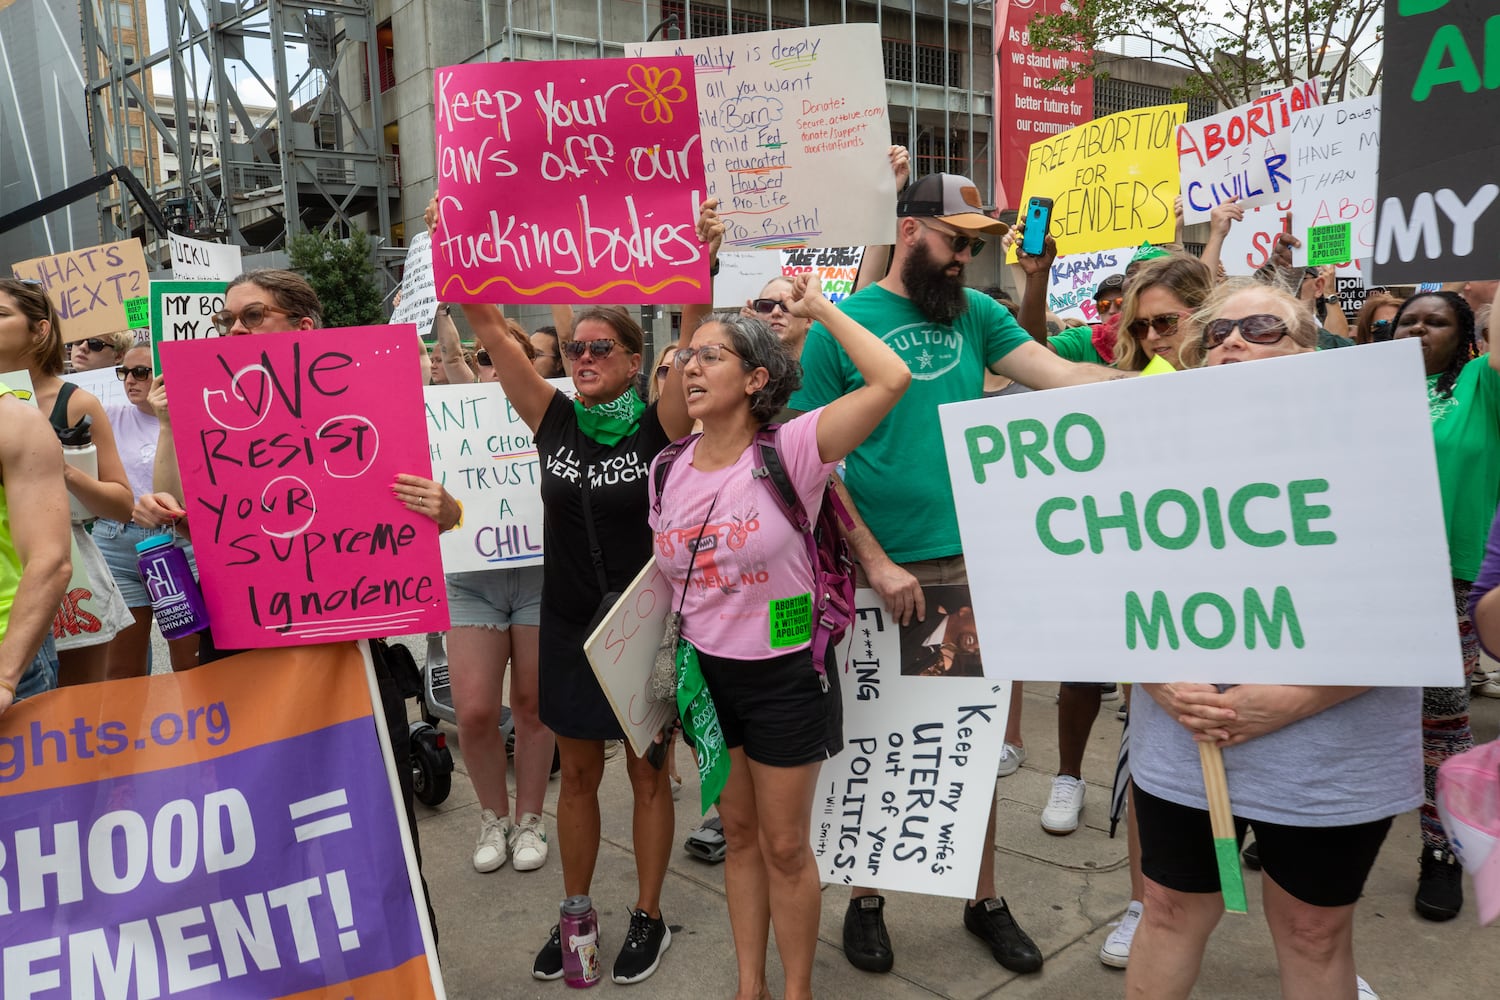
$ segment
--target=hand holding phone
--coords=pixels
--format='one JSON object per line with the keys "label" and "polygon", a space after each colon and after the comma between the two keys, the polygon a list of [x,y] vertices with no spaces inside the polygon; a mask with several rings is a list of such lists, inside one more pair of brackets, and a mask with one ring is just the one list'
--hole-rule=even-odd
{"label": "hand holding phone", "polygon": [[1049,231],[1053,207],[1053,199],[1032,196],[1029,200],[1025,216],[1024,235],[1019,251],[1029,256],[1042,256],[1045,251],[1045,242]]}

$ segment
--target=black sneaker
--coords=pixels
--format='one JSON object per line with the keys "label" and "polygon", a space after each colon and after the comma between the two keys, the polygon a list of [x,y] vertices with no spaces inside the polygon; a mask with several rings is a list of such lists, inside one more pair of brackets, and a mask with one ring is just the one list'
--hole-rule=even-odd
{"label": "black sneaker", "polygon": [[539,951],[534,960],[532,972],[533,977],[539,980],[550,981],[563,977],[563,962],[559,926],[553,925],[547,942]]}
{"label": "black sneaker", "polygon": [[662,918],[652,918],[643,910],[636,910],[631,915],[629,928],[624,943],[613,967],[612,978],[616,984],[632,984],[650,977],[657,969],[662,955],[669,949],[671,938],[671,932]]}
{"label": "black sneaker", "polygon": [[1258,841],[1252,841],[1243,850],[1241,856],[1244,867],[1253,871],[1260,871],[1262,867],[1258,849]]}
{"label": "black sneaker", "polygon": [[1462,878],[1462,868],[1452,853],[1438,848],[1425,848],[1420,858],[1420,872],[1418,888],[1415,898],[1415,908],[1420,915],[1431,921],[1445,921],[1455,918],[1461,910],[1463,901]]}
{"label": "black sneaker", "polygon": [[843,949],[850,964],[861,970],[874,973],[887,973],[893,968],[894,955],[883,917],[884,898],[878,894],[850,899],[846,913],[843,930]]}
{"label": "black sneaker", "polygon": [[1039,972],[1043,963],[1043,956],[1034,942],[1017,924],[1003,899],[988,898],[973,905],[965,904],[964,925],[968,931],[988,944],[996,961],[1006,969],[1019,973]]}

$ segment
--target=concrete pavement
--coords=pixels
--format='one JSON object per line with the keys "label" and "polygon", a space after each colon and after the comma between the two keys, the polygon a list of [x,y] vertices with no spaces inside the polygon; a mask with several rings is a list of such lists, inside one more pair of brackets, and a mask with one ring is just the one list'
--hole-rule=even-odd
{"label": "concrete pavement", "polygon": [[[1099,963],[1098,950],[1129,899],[1124,827],[1113,841],[1107,835],[1108,797],[1120,727],[1108,702],[1094,727],[1084,768],[1089,785],[1081,830],[1061,839],[1042,832],[1039,820],[1056,766],[1056,684],[1027,685],[1023,724],[1029,759],[1018,773],[997,782],[1002,805],[995,847],[1000,887],[1018,921],[1041,947],[1047,962],[1040,974],[1019,977],[998,966],[980,943],[964,932],[958,900],[914,895],[892,895],[885,911],[897,959],[891,975],[857,972],[843,958],[840,941],[847,896],[837,888],[826,888],[814,983],[819,996],[833,1000],[942,997],[957,1000],[1123,996],[1124,975]],[[562,889],[556,844],[541,871],[478,874],[469,865],[480,812],[465,775],[455,731],[444,727],[459,764],[451,795],[436,811],[418,806],[425,870],[440,924],[442,962],[449,996],[458,1000],[560,999],[569,994],[561,982],[541,983],[530,978],[531,961],[555,919]],[[1412,907],[1420,842],[1415,814],[1400,818],[1386,843],[1356,914],[1357,968],[1384,999],[1463,1000],[1500,995],[1500,925],[1480,929],[1469,905],[1456,921],[1435,925],[1416,916]],[[681,842],[698,823],[696,773],[686,750],[678,749],[685,784],[677,808],[678,834],[662,899],[674,941],[656,976],[639,985],[619,988],[605,979],[596,992],[625,991],[644,998],[730,998],[734,993],[735,967],[720,866],[709,866],[680,851]],[[1195,996],[1220,1000],[1258,1000],[1279,995],[1272,944],[1260,913],[1259,875],[1246,871],[1251,915],[1225,917],[1211,941]],[[630,829],[630,795],[623,756],[608,763],[602,791],[603,839],[593,893],[600,917],[606,971],[620,945],[635,895]],[[1500,729],[1500,700],[1475,700],[1476,739],[1492,740]],[[546,798],[548,832],[554,830],[556,780]],[[774,944],[769,971],[774,992],[780,993]]]}

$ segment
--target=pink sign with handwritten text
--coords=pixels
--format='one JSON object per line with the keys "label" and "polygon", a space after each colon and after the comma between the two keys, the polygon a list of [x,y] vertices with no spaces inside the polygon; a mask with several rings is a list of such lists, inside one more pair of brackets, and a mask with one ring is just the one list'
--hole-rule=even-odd
{"label": "pink sign with handwritten text", "polygon": [[688,57],[472,64],[438,68],[434,75],[441,226],[432,239],[439,300],[452,302],[667,303],[708,301],[708,256],[695,231],[698,207],[706,191],[692,59]]}
{"label": "pink sign with handwritten text", "polygon": [[398,472],[431,477],[414,326],[309,331],[163,343],[162,368],[171,392],[173,433],[203,590],[216,645],[222,648],[274,647],[445,630],[449,623],[437,528],[431,519],[406,509],[390,492]]}

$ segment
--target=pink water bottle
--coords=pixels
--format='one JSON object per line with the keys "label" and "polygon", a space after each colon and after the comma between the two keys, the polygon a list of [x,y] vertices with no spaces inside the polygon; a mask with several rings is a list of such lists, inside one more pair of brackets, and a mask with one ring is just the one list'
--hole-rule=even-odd
{"label": "pink water bottle", "polygon": [[561,903],[559,929],[563,963],[563,978],[567,986],[574,988],[587,988],[597,984],[601,978],[598,944],[598,918],[589,895],[570,896]]}

